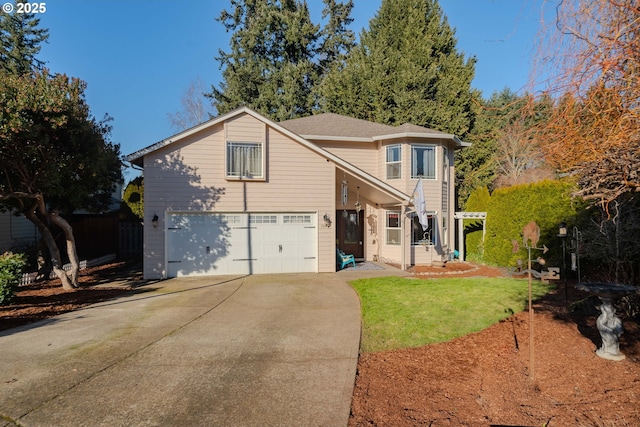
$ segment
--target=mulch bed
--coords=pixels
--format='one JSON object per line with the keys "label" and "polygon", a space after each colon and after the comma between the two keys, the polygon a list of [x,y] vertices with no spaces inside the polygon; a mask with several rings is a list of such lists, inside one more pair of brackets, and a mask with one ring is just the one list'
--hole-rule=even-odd
{"label": "mulch bed", "polygon": [[[349,426],[519,426],[640,427],[640,329],[635,321],[626,318],[620,348],[627,358],[620,362],[605,360],[594,354],[601,342],[595,322],[598,314],[593,298],[569,286],[565,297],[564,287],[559,286],[557,290],[534,305],[534,342],[532,359],[529,344],[529,311],[518,313],[482,331],[447,342],[415,348],[364,354],[360,355]],[[460,267],[459,276],[502,276],[506,271],[489,267],[480,267],[472,272]],[[438,277],[443,267],[418,267],[414,270],[421,277]],[[569,310],[570,303],[579,301],[580,311]]]}
{"label": "mulch bed", "polygon": [[[640,329],[633,319],[625,319],[620,349],[628,357],[620,363],[602,359],[594,354],[601,342],[595,323],[598,313],[587,295],[569,286],[566,302],[563,286],[535,304],[534,323],[534,360],[532,366],[529,349],[529,312],[517,313],[485,330],[443,343],[414,348],[360,355],[349,426],[519,426],[640,427]],[[0,307],[0,330],[22,325],[80,308],[93,303],[115,298],[135,288],[141,274],[125,262],[82,270],[79,290],[65,291],[57,280],[38,283],[19,288],[13,305]],[[415,267],[413,271],[419,277],[442,277],[444,273],[452,277],[497,276],[506,274],[502,269],[450,261],[443,267]],[[568,308],[569,304],[582,299],[581,310],[573,313]],[[110,282],[124,277],[128,279],[116,287],[109,287]]]}
{"label": "mulch bed", "polygon": [[81,270],[79,276],[79,288],[75,290],[64,290],[59,279],[46,280],[21,286],[10,305],[0,306],[0,331],[45,319],[99,302],[112,299],[131,290],[131,287],[125,285],[114,287],[104,286],[112,281],[125,277],[133,283],[142,279],[142,275],[135,270],[135,264],[128,262],[118,262]]}

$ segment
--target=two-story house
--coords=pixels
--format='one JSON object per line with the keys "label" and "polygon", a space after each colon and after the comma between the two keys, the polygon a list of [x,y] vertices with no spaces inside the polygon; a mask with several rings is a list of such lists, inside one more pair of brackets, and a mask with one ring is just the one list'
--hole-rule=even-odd
{"label": "two-story house", "polygon": [[[145,187],[144,276],[149,279],[193,275],[244,274],[294,272],[332,272],[336,270],[336,247],[362,260],[378,260],[404,267],[448,259],[454,247],[454,150],[468,145],[453,135],[409,124],[393,127],[334,114],[322,114],[276,123],[244,106],[129,155],[126,160],[144,169]],[[414,191],[420,179],[422,184],[426,206],[421,226],[414,207]]]}

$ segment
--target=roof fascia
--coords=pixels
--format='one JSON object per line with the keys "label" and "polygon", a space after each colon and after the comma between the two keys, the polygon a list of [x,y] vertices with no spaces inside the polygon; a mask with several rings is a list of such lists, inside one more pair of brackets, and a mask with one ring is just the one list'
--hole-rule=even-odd
{"label": "roof fascia", "polygon": [[326,141],[352,142],[374,142],[374,139],[369,137],[342,137],[338,136],[316,135],[299,135],[307,140]]}
{"label": "roof fascia", "polygon": [[248,114],[251,110],[246,107],[241,107],[227,113],[185,130],[137,151],[124,157],[125,160],[132,163],[150,153],[166,146],[172,143],[188,137],[205,129],[238,115],[247,112]]}
{"label": "roof fascia", "polygon": [[396,139],[405,138],[418,138],[441,139],[445,139],[450,140],[454,142],[457,148],[461,148],[471,146],[471,143],[461,141],[457,136],[453,134],[443,133],[429,133],[407,132],[402,133],[392,134],[385,135],[375,136],[372,139],[375,141],[380,141]]}
{"label": "roof fascia", "polygon": [[298,134],[292,132],[273,121],[263,116],[247,107],[242,107],[215,118],[163,140],[129,155],[124,159],[133,163],[148,154],[161,148],[236,116],[245,113],[263,122],[272,128],[287,136],[332,162],[341,168],[363,180],[377,187],[399,201],[404,202],[410,200],[409,196],[375,177],[363,171],[330,152],[319,147]]}

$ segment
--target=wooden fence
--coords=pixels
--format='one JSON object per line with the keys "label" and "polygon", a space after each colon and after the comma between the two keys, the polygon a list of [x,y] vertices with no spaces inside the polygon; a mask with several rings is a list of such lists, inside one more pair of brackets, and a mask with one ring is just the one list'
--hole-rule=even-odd
{"label": "wooden fence", "polygon": [[143,226],[138,222],[120,222],[118,226],[118,241],[119,239],[118,255],[119,259],[129,260],[132,259],[141,259],[143,252]]}

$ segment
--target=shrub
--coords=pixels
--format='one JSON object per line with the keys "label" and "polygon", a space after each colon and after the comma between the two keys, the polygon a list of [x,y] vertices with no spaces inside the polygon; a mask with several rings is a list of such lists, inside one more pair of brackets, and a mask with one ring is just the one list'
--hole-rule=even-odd
{"label": "shrub", "polygon": [[140,176],[135,178],[127,185],[123,194],[121,205],[121,212],[125,217],[129,217],[141,220],[144,218],[144,181],[142,176]]}
{"label": "shrub", "polygon": [[[575,201],[571,196],[574,186],[570,181],[548,180],[535,183],[497,189],[488,198],[485,189],[471,196],[467,206],[473,211],[487,211],[486,235],[484,243],[484,251],[480,254],[477,248],[481,248],[482,231],[477,231],[467,234],[467,249],[471,254],[471,259],[478,258],[490,264],[502,266],[517,266],[517,259],[526,260],[527,256],[522,240],[522,228],[531,221],[536,221],[541,231],[539,247],[544,244],[553,251],[544,258],[558,257],[560,243],[557,237],[558,224],[563,221],[571,222],[582,208],[582,204]],[[512,240],[519,242],[520,250],[516,253],[512,253]],[[535,252],[535,257],[542,254]]]}
{"label": "shrub", "polygon": [[16,254],[9,252],[0,255],[0,305],[5,305],[10,303],[16,292],[22,274],[25,266],[27,264],[25,255],[21,254]]}

